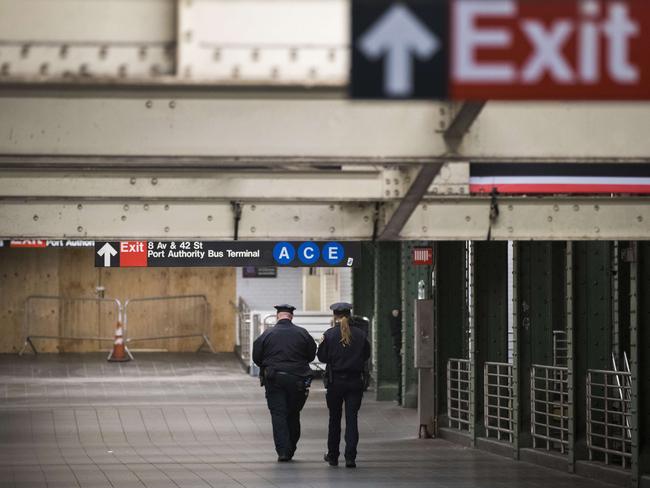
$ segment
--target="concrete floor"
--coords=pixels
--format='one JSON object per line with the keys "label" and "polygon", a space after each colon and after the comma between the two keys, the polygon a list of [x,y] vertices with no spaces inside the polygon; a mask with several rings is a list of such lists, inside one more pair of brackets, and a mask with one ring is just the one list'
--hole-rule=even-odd
{"label": "concrete floor", "polygon": [[416,412],[366,398],[360,416],[361,439],[357,470],[329,467],[321,460],[325,447],[327,415],[321,381],[316,381],[302,416],[303,434],[294,463],[277,464],[263,392],[254,378],[247,377],[233,355],[139,353],[131,363],[106,363],[104,355],[43,355],[19,358],[13,355],[0,355],[0,488],[77,487],[154,488],[177,487],[284,487],[307,488],[346,487],[471,488],[610,487],[606,484],[460,447],[442,440],[418,440]]}

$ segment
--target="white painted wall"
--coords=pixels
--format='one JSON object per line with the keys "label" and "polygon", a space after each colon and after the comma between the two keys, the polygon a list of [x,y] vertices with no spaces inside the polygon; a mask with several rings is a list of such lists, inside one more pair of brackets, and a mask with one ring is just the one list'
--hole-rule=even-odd
{"label": "white painted wall", "polygon": [[[293,305],[299,310],[303,310],[303,303],[304,285],[302,268],[288,268],[278,267],[278,278],[242,278],[242,268],[237,268],[237,296],[243,298],[253,310],[272,310],[273,305],[280,303],[288,303]],[[336,268],[340,274],[339,283],[340,296],[334,296],[328,292],[328,300],[334,301],[352,301],[352,270],[348,268]],[[324,306],[324,310],[329,310],[329,303]]]}
{"label": "white painted wall", "polygon": [[302,294],[302,268],[294,268],[278,267],[277,278],[242,278],[242,268],[237,268],[237,296],[244,298],[252,310],[273,310],[273,306],[280,303],[288,303],[295,306],[299,310],[301,310],[303,301]]}

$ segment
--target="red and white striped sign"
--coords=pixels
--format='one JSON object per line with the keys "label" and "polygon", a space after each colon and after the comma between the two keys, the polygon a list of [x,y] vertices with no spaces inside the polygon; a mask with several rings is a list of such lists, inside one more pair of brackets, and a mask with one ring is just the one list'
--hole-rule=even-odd
{"label": "red and white striped sign", "polygon": [[650,194],[650,164],[644,163],[630,164],[616,163],[584,164],[571,163],[565,164],[543,163],[519,164],[487,163],[473,163],[470,168],[470,193],[489,193],[495,190],[500,193],[509,194],[551,194],[555,193],[570,194]]}
{"label": "red and white striped sign", "polygon": [[414,265],[433,265],[433,249],[430,247],[417,247],[412,249],[412,260]]}

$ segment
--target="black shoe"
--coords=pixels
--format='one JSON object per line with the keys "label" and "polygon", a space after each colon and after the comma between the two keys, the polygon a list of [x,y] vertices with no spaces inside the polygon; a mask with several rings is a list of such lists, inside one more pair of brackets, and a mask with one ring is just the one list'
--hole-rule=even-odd
{"label": "black shoe", "polygon": [[291,459],[291,457],[287,454],[282,454],[278,456],[278,462],[289,462]]}
{"label": "black shoe", "polygon": [[356,468],[356,464],[355,460],[346,459],[346,468]]}
{"label": "black shoe", "polygon": [[328,463],[331,466],[338,466],[338,457],[335,457],[329,454],[325,454],[324,457],[324,461]]}

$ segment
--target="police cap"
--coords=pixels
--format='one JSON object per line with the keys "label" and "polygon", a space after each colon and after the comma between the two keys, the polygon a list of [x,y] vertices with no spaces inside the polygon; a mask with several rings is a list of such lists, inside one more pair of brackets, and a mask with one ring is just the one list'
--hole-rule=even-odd
{"label": "police cap", "polygon": [[279,305],[275,305],[274,308],[275,308],[277,312],[288,312],[293,314],[294,310],[297,308],[293,306],[288,304],[281,304]]}
{"label": "police cap", "polygon": [[353,306],[351,303],[343,302],[338,302],[331,305],[330,308],[335,314],[348,315],[349,315]]}

